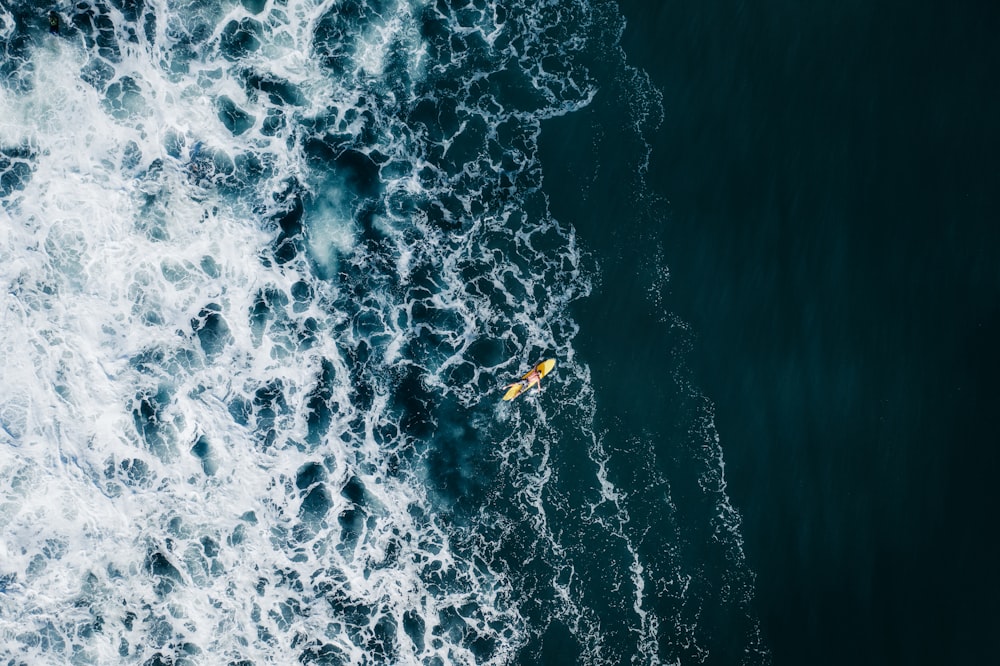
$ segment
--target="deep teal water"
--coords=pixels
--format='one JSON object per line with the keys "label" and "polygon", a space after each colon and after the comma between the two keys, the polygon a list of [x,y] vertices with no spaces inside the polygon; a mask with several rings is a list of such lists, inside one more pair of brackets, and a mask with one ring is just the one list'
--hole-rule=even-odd
{"label": "deep teal water", "polygon": [[[2,106],[10,111],[0,152],[5,322],[0,412],[4,562],[0,562],[0,649],[3,663],[632,664],[989,664],[998,627],[995,523],[1000,306],[998,10],[982,4],[660,2],[623,1],[626,29],[612,0],[392,2],[388,0],[162,3],[108,1],[63,6],[58,37],[30,1],[0,7]],[[545,356],[560,362],[542,391],[502,404],[499,387]]]}
{"label": "deep teal water", "polygon": [[[556,217],[572,220],[603,276],[593,296],[579,305],[581,357],[592,365],[600,419],[622,446],[641,433],[657,433],[670,447],[687,410],[676,377],[688,378],[713,403],[733,503],[742,514],[748,564],[757,574],[754,607],[776,664],[985,663],[993,658],[1000,619],[995,479],[999,470],[997,416],[1000,412],[1000,94],[998,86],[1000,10],[990,3],[742,3],[622,2],[629,23],[622,41],[629,63],[645,69],[664,96],[665,120],[648,137],[653,153],[644,182],[636,173],[644,152],[621,126],[623,102],[615,86],[606,86],[588,110],[547,124],[542,139],[547,188]],[[663,264],[671,278],[660,290]]]}

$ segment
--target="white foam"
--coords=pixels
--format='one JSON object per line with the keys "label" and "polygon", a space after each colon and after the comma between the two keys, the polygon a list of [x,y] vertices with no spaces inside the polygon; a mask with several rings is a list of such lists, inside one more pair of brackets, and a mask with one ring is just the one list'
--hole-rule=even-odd
{"label": "white foam", "polygon": [[[230,136],[210,100],[222,93],[260,115],[271,102],[245,96],[229,72],[195,60],[188,74],[161,73],[170,20],[156,4],[158,39],[125,49],[113,80],[130,75],[141,92],[112,116],[96,90],[77,76],[94,54],[73,43],[55,42],[32,54],[37,74],[29,95],[3,98],[2,144],[31,146],[33,173],[26,186],[5,201],[3,233],[4,337],[0,351],[6,378],[0,393],[3,438],[4,573],[15,576],[1,598],[0,636],[23,657],[43,661],[78,650],[78,658],[95,663],[148,659],[182,639],[199,647],[201,654],[271,663],[296,662],[303,649],[293,638],[299,634],[323,639],[356,664],[373,627],[357,627],[355,640],[317,586],[319,570],[336,573],[330,583],[346,599],[364,605],[372,622],[384,614],[395,619],[404,663],[439,655],[451,664],[477,662],[461,635],[437,634],[439,612],[473,601],[486,609],[469,627],[486,635],[502,630],[510,641],[509,584],[449,552],[448,537],[436,523],[414,524],[406,508],[428,504],[415,488],[358,462],[384,459],[371,427],[386,409],[384,393],[363,417],[370,425],[361,441],[352,432],[351,382],[331,329],[338,317],[311,304],[286,321],[317,320],[318,338],[310,353],[289,353],[296,345],[276,319],[256,338],[246,317],[262,287],[289,294],[299,274],[259,261],[272,236],[244,206],[195,181],[184,159],[194,157],[194,146],[232,158],[243,151],[272,152],[278,169],[275,182],[302,173],[300,158],[284,150],[284,137]],[[323,359],[332,362],[338,378],[332,397],[339,406],[322,444],[331,504],[326,520],[303,539],[291,538],[300,521],[296,472],[317,455],[304,449],[306,404]],[[251,401],[257,388],[277,382],[288,408],[275,414],[277,438],[270,449],[260,449],[255,417],[245,426],[234,422],[227,406],[238,396]],[[354,548],[343,552],[332,545],[344,541],[335,517],[352,506],[337,490],[354,475],[363,480],[368,500]],[[328,224],[310,227],[314,253],[349,253],[354,242],[350,218],[317,216]],[[229,339],[213,357],[202,352],[192,325],[211,303],[228,330]],[[142,396],[163,395],[152,436],[135,431]],[[285,78],[309,77],[308,68],[291,56],[275,59],[274,71]],[[408,608],[425,621],[423,646],[415,645],[401,627]],[[316,95],[305,108],[321,109],[333,90],[319,81],[301,88]],[[452,593],[427,589],[428,569],[456,579]],[[209,442],[212,475],[190,451],[199,439]],[[131,168],[122,165],[130,141],[142,156]],[[390,542],[400,551],[394,562],[384,563]],[[289,615],[289,598],[303,609]],[[80,635],[73,627],[101,627]],[[180,138],[180,160],[171,150]]]}
{"label": "white foam", "polygon": [[[541,120],[589,105],[597,84],[566,55],[588,46],[581,38],[553,39],[566,22],[591,20],[587,3],[525,8],[516,19],[524,41],[505,43],[497,66],[516,67],[538,92],[537,108],[519,109],[512,100],[459,99],[460,128],[486,123],[489,142],[503,122],[516,123],[525,146],[512,146],[501,161],[485,153],[454,170],[432,157],[438,147],[400,119],[407,103],[380,87],[392,50],[402,46],[413,95],[429,72],[441,77],[460,70],[467,55],[431,66],[418,19],[438,5],[398,1],[364,26],[347,79],[331,77],[314,58],[313,30],[338,2],[267,2],[257,15],[240,3],[174,3],[146,2],[138,30],[110,8],[121,55],[106,62],[81,33],[40,39],[31,53],[33,84],[24,94],[0,96],[0,147],[23,147],[33,174],[0,208],[0,368],[0,645],[31,662],[144,663],[158,653],[176,659],[190,643],[194,662],[297,663],[310,651],[332,650],[349,663],[511,664],[547,626],[531,626],[524,609],[537,602],[570,629],[588,664],[614,663],[617,653],[586,579],[594,560],[562,523],[568,516],[625,557],[613,573],[621,618],[639,656],[656,664],[660,635],[670,620],[654,616],[649,597],[685,590],[691,573],[643,560],[626,490],[614,484],[602,438],[594,433],[595,407],[588,369],[576,362],[569,305],[591,291],[574,232],[535,204],[492,207],[482,189],[492,177],[516,180],[509,192],[532,195],[542,184],[536,153]],[[470,416],[471,423],[449,424],[443,408],[428,415],[441,439],[468,437],[499,471],[478,516],[453,516],[446,491],[435,486],[428,445],[404,431],[396,398],[400,375],[415,370],[428,397]],[[380,154],[405,166],[385,180],[373,227],[380,241],[363,246],[348,186],[305,155],[303,135],[317,118],[327,123],[317,136],[370,133]],[[289,188],[310,204],[303,238],[310,260],[338,279],[323,281],[302,256],[276,261],[274,212],[286,209]],[[491,48],[505,37],[498,5],[478,3],[443,17],[454,34]],[[558,377],[514,405],[490,407],[503,377],[518,375],[542,354],[559,357]],[[232,21],[258,21],[263,43],[236,64],[220,55],[219,41]],[[222,95],[247,113],[249,128],[235,137],[218,115]],[[527,562],[544,572],[525,581],[502,549],[521,538]],[[444,228],[422,208],[392,207],[392,196],[419,202],[448,200]],[[249,75],[288,86],[296,100],[281,101],[247,83]],[[566,490],[566,441],[584,441],[574,465],[580,491]],[[545,71],[540,62],[551,55],[571,64],[572,75]],[[258,159],[265,173],[253,180],[237,168],[242,159]],[[676,629],[690,616],[678,612],[670,629],[696,644],[694,628]],[[496,442],[479,441],[500,422],[514,435]],[[106,99],[115,84],[134,91],[117,104]],[[705,491],[725,495],[725,485],[706,472]],[[384,658],[371,654],[382,631],[390,633]],[[107,81],[83,74],[99,64],[112,69]],[[720,511],[720,539],[739,526]],[[705,467],[723,473],[720,449]],[[315,411],[323,412],[327,428],[309,422]]]}

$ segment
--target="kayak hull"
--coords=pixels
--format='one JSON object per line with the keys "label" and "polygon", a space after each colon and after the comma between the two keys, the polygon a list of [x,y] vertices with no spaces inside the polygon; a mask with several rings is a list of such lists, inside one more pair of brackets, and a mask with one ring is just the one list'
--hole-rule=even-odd
{"label": "kayak hull", "polygon": [[526,390],[528,386],[526,379],[533,371],[537,371],[542,379],[555,368],[556,363],[556,359],[547,359],[538,364],[530,371],[522,376],[521,380],[509,388],[503,396],[503,401],[509,401],[514,399]]}

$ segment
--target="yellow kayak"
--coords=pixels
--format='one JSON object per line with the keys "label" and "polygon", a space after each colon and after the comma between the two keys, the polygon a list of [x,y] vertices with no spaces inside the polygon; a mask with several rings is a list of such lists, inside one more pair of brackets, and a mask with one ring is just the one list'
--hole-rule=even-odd
{"label": "yellow kayak", "polygon": [[527,378],[532,372],[537,371],[542,379],[556,366],[556,359],[549,359],[543,361],[537,365],[530,371],[523,376],[520,381],[509,387],[502,399],[506,402],[516,398],[528,388]]}

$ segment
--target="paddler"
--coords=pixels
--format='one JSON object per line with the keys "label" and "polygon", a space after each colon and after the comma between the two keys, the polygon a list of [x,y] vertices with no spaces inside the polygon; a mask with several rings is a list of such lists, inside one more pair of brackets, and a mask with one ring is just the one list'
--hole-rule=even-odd
{"label": "paddler", "polygon": [[540,390],[541,375],[537,369],[531,370],[523,379],[508,385],[503,388],[509,388],[518,385],[525,386],[525,392],[531,389],[532,385],[535,385]]}

